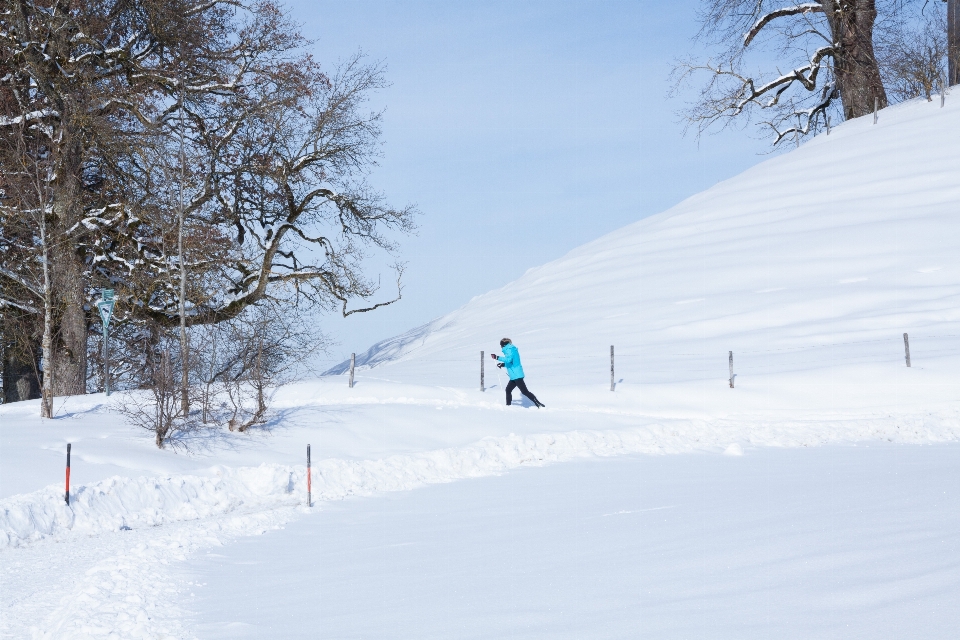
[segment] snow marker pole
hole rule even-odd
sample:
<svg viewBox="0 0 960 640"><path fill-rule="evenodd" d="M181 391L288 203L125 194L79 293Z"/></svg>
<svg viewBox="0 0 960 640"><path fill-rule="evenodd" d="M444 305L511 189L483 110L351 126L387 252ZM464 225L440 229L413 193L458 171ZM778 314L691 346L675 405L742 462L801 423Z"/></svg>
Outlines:
<svg viewBox="0 0 960 640"><path fill-rule="evenodd" d="M830 117L831 116L827 115L825 120L826 124L826 133L829 137L830 131Z"/></svg>
<svg viewBox="0 0 960 640"><path fill-rule="evenodd" d="M311 447L309 443L307 446L307 480L308 502L308 507L312 507L311 490Z"/></svg>
<svg viewBox="0 0 960 640"><path fill-rule="evenodd" d="M732 390L734 388L734 384L733 361L733 355L732 351L729 351L729 375L730 373L729 382L729 386Z"/></svg>
<svg viewBox="0 0 960 640"><path fill-rule="evenodd" d="M109 337L108 330L108 326L104 324L103 329L103 370L105 390L105 395L109 397L110 395L109 372L109 362L108 341Z"/></svg>
<svg viewBox="0 0 960 640"><path fill-rule="evenodd" d="M610 388L611 392L615 391L615 384L614 361L614 345L610 345Z"/></svg>
<svg viewBox="0 0 960 640"><path fill-rule="evenodd" d="M354 387L354 381L355 359L355 353L351 353L350 368L349 381L348 385L350 389Z"/></svg>
<svg viewBox="0 0 960 640"><path fill-rule="evenodd" d="M481 350L480 355L480 391L483 392L485 391L484 368L484 360L485 352Z"/></svg>
<svg viewBox="0 0 960 640"><path fill-rule="evenodd" d="M904 332L903 336L905 348L905 358L907 367L911 367L911 360L909 346L908 334Z"/></svg>
<svg viewBox="0 0 960 640"><path fill-rule="evenodd" d="M68 507L70 503L69 489L70 481L70 471L71 465L70 461L71 455L71 443L67 443L67 448L66 474L65 479L65 502Z"/></svg>
<svg viewBox="0 0 960 640"><path fill-rule="evenodd" d="M873 116L874 114L873 122L874 126L878 121L878 97L875 96L874 101L874 111Z"/></svg>

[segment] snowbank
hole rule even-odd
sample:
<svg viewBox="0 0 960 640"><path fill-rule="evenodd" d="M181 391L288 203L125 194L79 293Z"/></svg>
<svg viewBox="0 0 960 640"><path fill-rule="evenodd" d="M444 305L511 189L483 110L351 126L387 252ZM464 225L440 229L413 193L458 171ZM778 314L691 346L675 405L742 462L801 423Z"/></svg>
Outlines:
<svg viewBox="0 0 960 640"><path fill-rule="evenodd" d="M813 421L780 420L773 424L738 424L734 421L663 421L640 428L617 430L578 430L574 432L486 438L469 446L367 460L324 459L314 466L313 497L315 501L338 500L351 496L408 490L425 485L496 474L525 465L539 465L587 456L606 456L633 453L661 454L704 450L742 456L744 445L803 446L871 440L916 443L960 441L960 425L955 412L946 416L931 414L924 419L902 420L895 416ZM69 507L64 503L62 489L55 486L0 501L0 548L13 547L48 538L59 539L73 533L93 534L195 520L237 512L250 513L306 504L306 467L265 464L258 467L215 467L210 476L178 475L150 478L124 478L118 476L73 490Z"/></svg>

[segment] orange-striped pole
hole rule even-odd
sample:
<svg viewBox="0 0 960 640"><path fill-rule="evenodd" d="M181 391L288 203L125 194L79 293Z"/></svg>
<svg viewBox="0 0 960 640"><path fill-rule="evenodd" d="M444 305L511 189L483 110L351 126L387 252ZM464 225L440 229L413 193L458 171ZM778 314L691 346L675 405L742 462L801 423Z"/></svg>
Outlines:
<svg viewBox="0 0 960 640"><path fill-rule="evenodd" d="M67 445L66 477L65 480L65 501L66 505L70 505L70 469L71 465L70 461L71 455L71 445L69 442Z"/></svg>

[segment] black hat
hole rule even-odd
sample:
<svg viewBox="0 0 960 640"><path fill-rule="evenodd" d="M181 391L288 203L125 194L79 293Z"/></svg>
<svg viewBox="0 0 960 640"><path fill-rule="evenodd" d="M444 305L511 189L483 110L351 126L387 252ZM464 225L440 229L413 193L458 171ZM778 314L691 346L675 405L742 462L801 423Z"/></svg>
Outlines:
<svg viewBox="0 0 960 640"><path fill-rule="evenodd" d="M501 338L500 344L501 348L508 344L512 342L509 338L503 338L502 340Z"/></svg>

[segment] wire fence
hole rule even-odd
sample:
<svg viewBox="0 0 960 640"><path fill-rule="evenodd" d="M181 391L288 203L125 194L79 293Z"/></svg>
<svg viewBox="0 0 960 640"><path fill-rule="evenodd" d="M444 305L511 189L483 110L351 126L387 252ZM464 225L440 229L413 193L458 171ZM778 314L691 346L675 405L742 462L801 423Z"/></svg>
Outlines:
<svg viewBox="0 0 960 640"><path fill-rule="evenodd" d="M522 357L523 366L529 371L549 369L556 375L565 372L580 379L586 377L598 383L610 377L612 364L614 381L618 383L626 379L641 382L654 382L661 375L666 382L681 377L712 378L724 379L728 376L727 363L729 351L717 350L718 340L710 339L702 351L689 350L677 351L662 350L653 345L648 349L632 350L625 353L616 352L613 358L607 349L585 352L557 354L539 354L534 350L526 350ZM766 374L831 366L898 363L906 367L903 333L887 337L794 344L756 349L733 349L734 374ZM911 353L914 365L919 366L936 358L960 356L960 341L943 343L960 338L960 334L946 333L918 334L909 336ZM430 365L440 365L437 369L444 372L454 369L463 374L475 373L479 383L480 369L476 360L478 353L474 352L468 356L427 358ZM496 364L485 361L486 381L492 384L496 379L496 372L488 370ZM484 352L485 359L496 352Z"/></svg>

